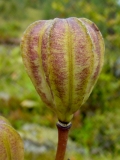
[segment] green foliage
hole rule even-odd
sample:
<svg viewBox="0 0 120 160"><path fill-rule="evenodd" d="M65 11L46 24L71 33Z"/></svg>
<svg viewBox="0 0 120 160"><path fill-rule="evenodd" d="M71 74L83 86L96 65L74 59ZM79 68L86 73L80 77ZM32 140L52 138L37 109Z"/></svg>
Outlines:
<svg viewBox="0 0 120 160"><path fill-rule="evenodd" d="M105 109L107 109L111 107L111 101L115 100L116 98L116 101L119 100L119 95L120 95L118 87L119 89L120 85L120 81L117 78L113 76L113 70L109 68L111 67L107 65L109 64L109 62L108 60L103 70L95 87L94 91L91 95L87 103L89 104L87 105L91 104L95 109L95 105L97 108L100 107L100 110L103 111Z"/></svg>
<svg viewBox="0 0 120 160"><path fill-rule="evenodd" d="M93 155L104 154L108 153L116 155L120 153L120 141L119 137L120 131L119 127L120 111L116 108L115 108L110 111L105 111L103 115L102 113L98 112L93 116L89 116L85 118L83 122L83 126L72 130L71 134L70 135L72 139L73 139L80 145L88 148L89 152L89 154Z"/></svg>

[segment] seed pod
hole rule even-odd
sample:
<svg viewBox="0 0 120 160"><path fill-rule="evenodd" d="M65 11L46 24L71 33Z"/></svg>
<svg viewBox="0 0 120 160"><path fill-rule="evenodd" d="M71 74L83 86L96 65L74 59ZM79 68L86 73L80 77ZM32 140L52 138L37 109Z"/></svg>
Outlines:
<svg viewBox="0 0 120 160"><path fill-rule="evenodd" d="M73 18L61 19L57 18L53 20L41 20L34 23L29 26L25 32L22 39L21 44L21 50L24 63L27 71L38 93L44 102L51 108L55 111L57 115L59 120L63 122L69 122L74 114L88 98L96 82L101 71L103 65L104 53L104 42L101 34L99 30L95 24L89 20L84 18Z"/></svg>
<svg viewBox="0 0 120 160"><path fill-rule="evenodd" d="M24 153L23 144L22 140L20 136L17 132L4 117L0 116L0 160L24 160Z"/></svg>

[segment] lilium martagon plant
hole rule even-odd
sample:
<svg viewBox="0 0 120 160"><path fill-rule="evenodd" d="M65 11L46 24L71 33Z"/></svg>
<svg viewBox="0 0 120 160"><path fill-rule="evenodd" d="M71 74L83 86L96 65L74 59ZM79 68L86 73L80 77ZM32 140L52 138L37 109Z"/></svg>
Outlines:
<svg viewBox="0 0 120 160"><path fill-rule="evenodd" d="M71 121L74 114L86 101L91 93L96 82L98 78L102 68L104 59L104 50L105 50L103 38L97 26L91 21L85 18L80 18L70 17L72 18L62 19L56 18L52 20L40 20L33 23L26 29L22 38L21 43L21 50L22 58L28 74L32 82L41 98L45 104L55 112L58 118L57 126L58 130L58 144L56 156L55 160L63 160L64 158L68 136L68 133L71 126Z"/></svg>

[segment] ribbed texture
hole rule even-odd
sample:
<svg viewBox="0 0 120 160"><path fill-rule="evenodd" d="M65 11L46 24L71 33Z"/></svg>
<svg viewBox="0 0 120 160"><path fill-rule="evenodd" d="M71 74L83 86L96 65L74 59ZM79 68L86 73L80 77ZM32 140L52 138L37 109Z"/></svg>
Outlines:
<svg viewBox="0 0 120 160"><path fill-rule="evenodd" d="M92 22L84 18L76 18L72 17L74 18L60 19L57 18L53 20L44 20L38 21L29 26L25 32L21 42L21 50L24 63L27 71L38 93L41 97L44 102L56 112L60 121L69 122L74 112L78 110L83 103L87 100L97 80L103 65L104 53L104 42L101 34L99 30L96 25Z"/></svg>
<svg viewBox="0 0 120 160"><path fill-rule="evenodd" d="M4 117L3 119L0 115L0 160L24 160L24 153L23 144L22 140L20 136L14 129L13 127L12 129L12 125L11 127L9 123Z"/></svg>

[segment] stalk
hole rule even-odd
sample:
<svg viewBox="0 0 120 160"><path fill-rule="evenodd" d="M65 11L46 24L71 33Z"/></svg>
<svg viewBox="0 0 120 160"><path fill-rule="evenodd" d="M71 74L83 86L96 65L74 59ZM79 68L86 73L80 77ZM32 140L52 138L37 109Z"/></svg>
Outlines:
<svg viewBox="0 0 120 160"><path fill-rule="evenodd" d="M56 156L55 160L64 160L66 149L68 137L68 134L71 127L71 122L67 124L62 123L58 121L56 125L57 125L58 131L58 144L57 149Z"/></svg>

